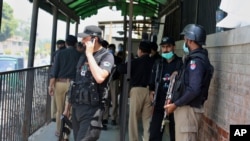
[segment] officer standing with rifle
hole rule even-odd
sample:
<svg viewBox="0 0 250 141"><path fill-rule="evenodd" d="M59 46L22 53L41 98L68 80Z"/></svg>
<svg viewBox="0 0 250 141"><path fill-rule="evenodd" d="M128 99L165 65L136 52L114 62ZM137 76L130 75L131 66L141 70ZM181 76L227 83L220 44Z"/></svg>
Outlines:
<svg viewBox="0 0 250 141"><path fill-rule="evenodd" d="M184 61L183 69L179 71L175 81L175 85L173 89L173 95L171 99L171 103L166 104L164 107L169 114L174 112L175 126L176 141L183 141L187 140L198 141L199 130L203 112L203 104L207 98L209 85L213 72L213 67L210 63L208 57L208 53L206 49L202 48L202 45L205 45L206 39L206 33L203 27L199 25L195 24L188 24L183 30L182 35L184 35L184 43L183 48L187 55Z"/></svg>
<svg viewBox="0 0 250 141"><path fill-rule="evenodd" d="M162 141L163 131L164 131L161 126L164 116L164 109L163 107L165 102L166 96L166 94L169 88L170 77L173 72L181 68L182 64L182 60L180 56L179 58L174 52L175 46L175 40L170 37L163 37L161 43L160 43L162 54L161 53L162 58L158 59L155 63L152 70L151 79L149 87L151 100L152 100L154 108L152 118L150 125L150 137L149 141ZM175 141L174 136L175 138L174 131L174 125L173 114L169 115L170 124L169 122L170 133L170 137L171 141Z"/></svg>
<svg viewBox="0 0 250 141"><path fill-rule="evenodd" d="M102 42L102 31L99 27L92 25L85 27L84 32L77 35L82 38L82 43L86 46L86 50L79 60L77 67L76 81L71 83L69 94L69 103L65 108L64 115L69 115L70 107L72 104L72 124L74 136L75 141L95 141L99 138L102 126L101 120L102 118L103 104L105 104L103 98L107 93L107 83L111 70L114 65L114 59L112 54L107 51L107 49L103 48L101 44Z"/></svg>

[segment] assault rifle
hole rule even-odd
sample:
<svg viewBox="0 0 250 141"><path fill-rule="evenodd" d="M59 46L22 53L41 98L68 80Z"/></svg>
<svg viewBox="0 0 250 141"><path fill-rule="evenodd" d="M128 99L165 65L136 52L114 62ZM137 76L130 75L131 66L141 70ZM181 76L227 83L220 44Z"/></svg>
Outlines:
<svg viewBox="0 0 250 141"><path fill-rule="evenodd" d="M64 136L67 135L67 137L70 133L70 129L68 128L72 128L72 124L70 120L64 115L61 115L61 125L59 137L59 141L63 141L64 140Z"/></svg>
<svg viewBox="0 0 250 141"><path fill-rule="evenodd" d="M166 101L167 103L169 99L170 100L173 94L173 89L175 81L175 78L178 73L177 71L174 71L171 76L170 79L170 81L168 89L166 96ZM161 132L163 132L163 130L167 122L169 122L168 117L168 113L166 109L164 112L164 115L161 126Z"/></svg>

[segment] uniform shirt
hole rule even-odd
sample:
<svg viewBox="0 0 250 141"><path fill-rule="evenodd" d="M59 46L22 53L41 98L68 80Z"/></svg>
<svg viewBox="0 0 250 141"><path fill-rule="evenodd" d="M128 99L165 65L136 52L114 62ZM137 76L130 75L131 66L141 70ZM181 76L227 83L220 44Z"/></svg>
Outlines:
<svg viewBox="0 0 250 141"><path fill-rule="evenodd" d="M166 94L168 90L170 79L171 74L175 71L181 69L182 63L182 58L177 56L178 55L174 55L174 59L170 62L168 62L163 58L159 60L157 60L154 64L151 75L149 89L151 91L155 91L155 87L157 71L157 65L161 62L160 67L158 71L158 75L162 75L160 76L161 80L159 80L159 84L158 91L156 99L155 107L157 108L163 109L164 103L165 103L166 95ZM162 73L160 74L161 70L160 70L162 66Z"/></svg>
<svg viewBox="0 0 250 141"><path fill-rule="evenodd" d="M83 61L78 63L80 64L76 65L80 67L78 69L77 67L76 81L81 81L87 77L91 77L88 75L92 75L90 70L87 58L84 54L79 61ZM110 73L111 73L111 71L114 65L114 58L112 54L111 53L107 53L102 56L101 60L98 61L101 61L96 63L98 63L99 67L106 70ZM93 54L94 57L96 61L97 61L97 57L101 54L105 52L106 50L107 49L103 48Z"/></svg>
<svg viewBox="0 0 250 141"><path fill-rule="evenodd" d="M76 75L76 66L78 61L80 57L80 53L74 48L72 47L68 47L68 48L61 51L57 53L55 57L55 61L52 67L51 77L54 78L61 78L74 79Z"/></svg>
<svg viewBox="0 0 250 141"><path fill-rule="evenodd" d="M116 67L118 66L122 63L122 59L120 57L116 56L114 56L115 65ZM117 72L117 67L116 69L113 75L112 80L115 80L119 79L120 75L118 71Z"/></svg>
<svg viewBox="0 0 250 141"><path fill-rule="evenodd" d="M67 46L62 46L64 47L61 47L53 53L52 58L52 65L54 63L55 57L57 53L67 48L65 47Z"/></svg>
<svg viewBox="0 0 250 141"><path fill-rule="evenodd" d="M190 105L194 107L198 107L202 105L202 91L204 79L205 74L207 70L206 68L207 68L206 64L204 64L200 58L192 58L194 59L187 60L185 67L184 74L184 80L185 90L180 98L176 100L175 105L179 106L186 105ZM207 52L202 48L198 48L198 49L191 51L189 55L194 54L199 52L204 54L207 55Z"/></svg>
<svg viewBox="0 0 250 141"><path fill-rule="evenodd" d="M144 87L148 86L151 72L154 61L152 58L150 58L148 54L147 54L137 58L133 59L131 62L131 81L130 83L132 87L136 87L137 86L142 87L140 86ZM125 74L123 73L127 73L127 63L122 65L118 68L118 70L119 72Z"/></svg>
<svg viewBox="0 0 250 141"><path fill-rule="evenodd" d="M157 51L156 54L150 57L154 60L155 61L162 58L162 57Z"/></svg>
<svg viewBox="0 0 250 141"><path fill-rule="evenodd" d="M50 79L52 77L52 73L54 68L53 66L55 59L56 54L59 54L57 53L67 48L64 46L60 48L54 52L52 56L52 60L51 65L52 65L50 75Z"/></svg>

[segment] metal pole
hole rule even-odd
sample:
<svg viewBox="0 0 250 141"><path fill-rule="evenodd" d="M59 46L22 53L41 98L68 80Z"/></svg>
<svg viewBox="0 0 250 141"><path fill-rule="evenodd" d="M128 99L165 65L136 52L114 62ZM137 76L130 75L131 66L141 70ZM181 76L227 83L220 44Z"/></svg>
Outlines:
<svg viewBox="0 0 250 141"><path fill-rule="evenodd" d="M76 20L75 27L75 35L77 38L78 30L78 26L79 22L77 21Z"/></svg>
<svg viewBox="0 0 250 141"><path fill-rule="evenodd" d="M34 62L35 48L36 40L37 24L38 16L39 6L39 2L41 1L37 0L33 0L33 4L32 17L31 25L30 38L29 47L28 62L28 67L32 67L34 66Z"/></svg>
<svg viewBox="0 0 250 141"><path fill-rule="evenodd" d="M127 15L126 17L127 13L128 10L127 9L127 5L126 3L125 10L126 8L125 12L126 14L124 16L124 39L123 43L124 41L123 46L123 58L124 56L123 60L125 60L126 53L127 47L127 23L128 25L127 20Z"/></svg>
<svg viewBox="0 0 250 141"><path fill-rule="evenodd" d="M21 129L22 129L22 134L21 141L28 141L28 139L30 132L31 119L32 107L33 92L34 82L34 72L33 70L29 70L27 73L26 82L27 84L25 85L30 87L26 87L25 97L24 116L23 125ZM39 0L33 0L32 20L31 25L30 37L29 50L28 63L28 67L33 67L34 63L34 56L35 50L36 36L37 24L39 5Z"/></svg>
<svg viewBox="0 0 250 141"><path fill-rule="evenodd" d="M53 55L56 49L56 45L57 31L57 24L58 12L58 8L55 6L53 6L53 24L52 33L51 48L51 61L50 59L51 64L52 64L54 57L53 59Z"/></svg>
<svg viewBox="0 0 250 141"><path fill-rule="evenodd" d="M22 129L22 136L21 141L28 141L28 138L30 134L31 125L31 121L32 105L33 94L34 82L34 70L28 70L26 80L26 86L27 86L25 91L25 95L24 112L24 117Z"/></svg>
<svg viewBox="0 0 250 141"><path fill-rule="evenodd" d="M71 18L67 17L66 22L66 35L65 40L69 34L70 26L70 19Z"/></svg>
<svg viewBox="0 0 250 141"><path fill-rule="evenodd" d="M126 81L123 86L124 86L122 97L122 110L123 112L121 114L121 124L120 137L120 141L125 141L127 125L127 111L128 97L129 89L131 66L131 58L132 36L132 27L133 9L133 0L130 0L129 9L129 29L128 44L127 45L128 53L127 70Z"/></svg>
<svg viewBox="0 0 250 141"><path fill-rule="evenodd" d="M3 0L0 0L0 11L2 11L3 7L2 9L3 5ZM1 27L2 17L2 13L4 12L1 12L0 17L0 30L1 32Z"/></svg>

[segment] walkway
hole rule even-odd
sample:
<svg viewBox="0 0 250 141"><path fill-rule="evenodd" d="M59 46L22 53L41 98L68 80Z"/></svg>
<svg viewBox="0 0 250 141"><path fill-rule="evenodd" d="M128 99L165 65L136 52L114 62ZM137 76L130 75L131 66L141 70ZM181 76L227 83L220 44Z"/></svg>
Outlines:
<svg viewBox="0 0 250 141"><path fill-rule="evenodd" d="M29 138L29 141L58 141L58 136L57 138L54 134L56 126L55 122L52 122L47 125L41 128L33 135ZM108 125L108 130L106 131L102 130L101 136L99 140L100 141L119 141L119 133L118 126L114 126ZM73 141L73 135L71 132L69 141Z"/></svg>
<svg viewBox="0 0 250 141"><path fill-rule="evenodd" d="M41 128L34 134L29 138L29 141L58 141L58 139L54 134L56 125L55 122L52 122L47 125ZM104 131L102 130L101 136L99 140L97 141L119 141L119 127L117 126L111 126L109 123L108 125L108 130ZM165 141L169 141L167 134L164 134L163 140ZM73 135L71 132L69 141L73 141ZM128 136L126 133L126 141L128 141Z"/></svg>

